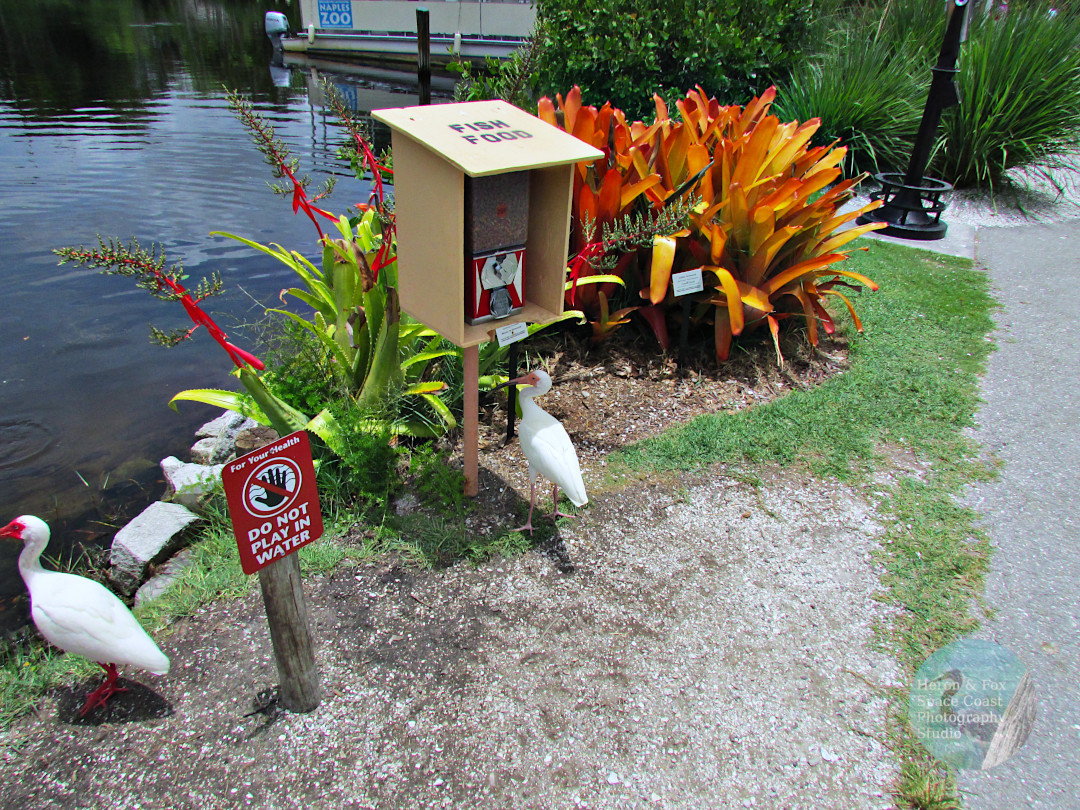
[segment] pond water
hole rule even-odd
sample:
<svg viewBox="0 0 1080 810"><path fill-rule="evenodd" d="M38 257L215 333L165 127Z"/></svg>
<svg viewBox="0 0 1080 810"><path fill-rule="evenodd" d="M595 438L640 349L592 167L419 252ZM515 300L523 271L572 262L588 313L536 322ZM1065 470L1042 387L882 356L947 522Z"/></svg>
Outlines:
<svg viewBox="0 0 1080 810"><path fill-rule="evenodd" d="M408 89L368 75L328 74L309 65L271 67L272 49L263 32L263 13L275 9L296 17L296 8L276 3L83 0L79 2L0 0L0 433L0 525L20 514L35 513L52 523L55 538L48 553L57 554L72 543L111 536L112 525L137 512L164 490L157 462L170 453L184 458L195 428L218 411L186 402L175 412L166 406L173 393L189 387L236 387L229 359L202 329L178 348L166 349L149 342L150 324L167 331L190 325L178 304L161 302L135 287L133 280L57 264L53 248L96 244L98 235L162 245L171 262L181 259L191 283L215 270L221 274L227 291L205 307L238 345L258 350L248 328L294 279L287 267L230 240L209 237L212 229L233 232L261 242L275 241L313 257L318 253L313 225L267 188L271 173L226 105L225 86L247 95L316 181L325 173L348 174L334 159L342 134L320 105L319 76L331 79L360 109L416 104ZM12 542L0 547L0 625L24 609ZM339 210L367 198L367 186L343 175L328 207Z"/></svg>

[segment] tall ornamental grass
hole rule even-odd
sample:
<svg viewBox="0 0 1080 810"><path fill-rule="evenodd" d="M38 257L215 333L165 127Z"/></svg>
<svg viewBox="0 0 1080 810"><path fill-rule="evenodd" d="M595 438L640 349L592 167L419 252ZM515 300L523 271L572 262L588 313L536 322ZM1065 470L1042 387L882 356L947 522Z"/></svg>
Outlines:
<svg viewBox="0 0 1080 810"><path fill-rule="evenodd" d="M1049 167L1057 164L1064 153L1075 149L1080 127L1080 15L1064 12L1053 14L1042 4L1017 10L1012 8L1000 17L986 16L975 18L963 49L957 85L962 104L943 115L939 147L932 171L959 186L980 185L994 187L1009 168L1030 165Z"/></svg>
<svg viewBox="0 0 1080 810"><path fill-rule="evenodd" d="M971 3L968 37L961 50L957 88L962 104L944 111L929 172L958 186L983 186L993 189L1013 166L1055 167L1074 146L1080 130L1080 15L1072 2L1039 2ZM837 136L851 147L846 172L906 168L947 20L941 0L888 0L883 5L847 6L830 15L827 28L818 27L815 39L824 44L816 55L795 69L790 80L780 88L776 107L785 119L822 118L818 141Z"/></svg>
<svg viewBox="0 0 1080 810"><path fill-rule="evenodd" d="M899 49L906 54L903 44L876 35L867 41L865 32L843 27L830 37L830 47L815 59L805 61L795 69L791 80L781 89L774 107L782 121L820 119L822 123L812 142L813 146L826 145L838 140L849 148L844 167L846 176L853 176L861 171L879 171L906 165L923 108L919 100L926 91L907 69L883 70L883 65L896 64Z"/></svg>

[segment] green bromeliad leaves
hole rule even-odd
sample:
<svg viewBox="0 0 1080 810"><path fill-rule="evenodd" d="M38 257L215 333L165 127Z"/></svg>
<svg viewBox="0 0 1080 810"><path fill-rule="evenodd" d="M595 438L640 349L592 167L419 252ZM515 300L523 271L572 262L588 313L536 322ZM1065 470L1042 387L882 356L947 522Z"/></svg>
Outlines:
<svg viewBox="0 0 1080 810"><path fill-rule="evenodd" d="M296 273L303 285L283 291L312 308L308 314L282 309L268 310L293 320L313 336L331 361L329 367L358 406L375 412L397 397L417 400L419 419L391 419L392 431L412 435L439 435L456 426L456 420L437 394L446 388L446 383L424 380L435 361L451 353L452 349L438 348L439 336L423 325L403 320L393 282L395 267L393 245L384 245L381 226L373 210L368 210L354 226L344 215L337 222L340 238L324 239L321 269L296 252L273 245L268 246L228 233L220 233L283 262ZM334 421L325 413L310 421L303 414L282 412L258 379L242 380L258 406L252 417L275 425L306 426L334 447ZM242 403L225 396L228 392L199 390L183 392L173 399L193 399L237 410Z"/></svg>

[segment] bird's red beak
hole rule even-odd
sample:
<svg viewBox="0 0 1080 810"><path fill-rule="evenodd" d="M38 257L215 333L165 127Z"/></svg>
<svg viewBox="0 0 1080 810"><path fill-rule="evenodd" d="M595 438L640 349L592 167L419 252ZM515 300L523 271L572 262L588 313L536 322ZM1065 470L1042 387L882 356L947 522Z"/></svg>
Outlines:
<svg viewBox="0 0 1080 810"><path fill-rule="evenodd" d="M18 520L14 520L2 528L0 528L0 537L5 537L20 540L22 539L22 533L25 528Z"/></svg>

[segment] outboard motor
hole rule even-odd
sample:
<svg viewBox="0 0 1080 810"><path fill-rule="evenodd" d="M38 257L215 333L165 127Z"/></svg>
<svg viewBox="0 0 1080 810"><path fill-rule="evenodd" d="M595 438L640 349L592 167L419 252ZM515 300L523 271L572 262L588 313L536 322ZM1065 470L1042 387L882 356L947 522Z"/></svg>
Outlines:
<svg viewBox="0 0 1080 810"><path fill-rule="evenodd" d="M290 32L288 19L285 14L278 12L267 12L265 15L265 32L271 41L275 52L283 49L281 41L282 37L288 35Z"/></svg>

